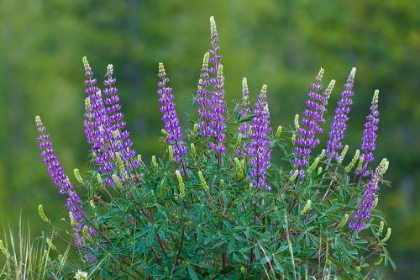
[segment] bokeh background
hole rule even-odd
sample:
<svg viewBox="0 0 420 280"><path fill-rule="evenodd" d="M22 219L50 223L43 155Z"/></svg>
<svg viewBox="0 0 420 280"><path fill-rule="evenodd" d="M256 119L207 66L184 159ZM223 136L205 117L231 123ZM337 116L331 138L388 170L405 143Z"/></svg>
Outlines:
<svg viewBox="0 0 420 280"><path fill-rule="evenodd" d="M73 168L86 172L88 147L83 131L84 97L84 73L82 57L87 56L97 79L101 80L109 63L114 65L125 120L136 150L147 162L153 154L160 155L163 150L159 142L161 123L156 91L158 63L164 62L177 102L177 109L184 126L189 127L184 111L193 113L189 99L196 90L203 55L208 49L210 40L209 17L214 16L217 24L226 79L227 100L240 98L242 77L247 77L253 103L263 83L268 85L268 97L273 127L293 125L294 114L303 112L306 95L320 67L325 69L324 86L333 78L337 81L324 128L328 131L335 105L352 67L356 67L355 94L345 141L350 147L350 157L360 145L363 127L375 88L380 90L379 102L380 120L375 159L377 164L384 156L390 160L390 168L384 179L392 181L392 188L382 186L379 207L384 213L393 232L388 248L398 267L395 273L388 266L387 279L418 279L420 258L420 125L420 2L415 0L314 1L302 0L215 0L211 1L163 0L144 1L136 0L107 1L101 0L0 0L0 221L7 227L17 228L20 212L24 221L29 220L32 236L37 236L49 227L38 217L37 206L42 203L49 218L59 225L61 217L66 217L65 199L51 183L39 154L34 116L40 115L52 138L57 153L66 172L74 183Z"/></svg>

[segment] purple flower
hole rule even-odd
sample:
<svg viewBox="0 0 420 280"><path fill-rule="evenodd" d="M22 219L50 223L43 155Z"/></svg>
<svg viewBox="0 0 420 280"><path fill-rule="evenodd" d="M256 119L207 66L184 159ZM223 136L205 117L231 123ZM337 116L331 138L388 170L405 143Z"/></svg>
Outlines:
<svg viewBox="0 0 420 280"><path fill-rule="evenodd" d="M168 133L167 140L170 145L172 145L174 158L174 162L179 162L184 154L187 152L183 139L181 128L179 122L178 116L175 109L175 103L172 101L174 97L172 94L172 88L165 86L169 82L169 78L167 78L165 70L163 63L159 63L159 73L158 75L161 80L158 84L159 88L157 92L160 96L159 101L162 105L160 111L164 114L161 120L165 123L164 130Z"/></svg>
<svg viewBox="0 0 420 280"><path fill-rule="evenodd" d="M339 150L343 148L341 141L344 137L344 133L347 127L346 123L349 119L348 115L350 111L350 106L352 103L351 97L352 97L354 93L352 90L355 76L356 68L353 68L344 87L346 88L341 94L341 99L338 101L337 106L331 127L331 131L329 133L329 139L327 143L326 152L326 156L332 156L337 161L340 157L340 156L337 150Z"/></svg>
<svg viewBox="0 0 420 280"><path fill-rule="evenodd" d="M362 168L360 170L356 170L356 174L360 174L364 177L366 177L371 173L368 169L368 164L374 160L373 151L375 150L376 146L375 142L377 137L376 132L378 129L379 117L378 119L379 114L378 109L378 100L379 90L376 90L373 97L370 108L371 112L367 117L367 121L364 126L365 128L363 132L361 148L362 152L363 153L359 156L364 159Z"/></svg>
<svg viewBox="0 0 420 280"><path fill-rule="evenodd" d="M372 209L376 206L375 201L378 196L376 193L379 189L379 183L382 179L383 174L386 172L389 162L385 159L383 159L380 164L372 175L370 180L366 185L362 200L359 202L355 216L353 221L349 223L349 228L354 230L360 232L364 229L365 223L371 216Z"/></svg>
<svg viewBox="0 0 420 280"><path fill-rule="evenodd" d="M84 123L87 140L95 154L95 161L99 166L98 171L102 174L106 174L104 182L111 186L116 185L111 177L113 172L116 171L116 153L120 153L122 160L127 171L134 170L139 164L136 158L136 152L130 148L132 144L127 131L123 131L125 124L122 120L123 114L118 112L122 106L118 104L119 98L117 94L118 90L113 85L117 80L112 77L113 73L113 65L108 65L106 74L107 80L104 81L104 85L109 87L103 91L106 96L104 100L98 87L95 86L97 79L92 79L93 73L85 56L83 62L88 80L84 81L87 88L85 92L90 95L86 101L86 110Z"/></svg>
<svg viewBox="0 0 420 280"><path fill-rule="evenodd" d="M45 134L46 129L38 115L35 119L40 135L37 139L39 143L39 148L42 150L41 155L43 158L43 163L47 165L47 170L54 185L60 187L59 194L67 194L68 197L66 205L73 217L75 222L73 235L75 240L75 245L78 247L83 247L85 237L80 234L84 225L83 221L86 216L86 214L83 209L83 205L79 196L74 190L68 178L64 173L64 169L62 168L57 156L52 148L53 145L48 134Z"/></svg>
<svg viewBox="0 0 420 280"><path fill-rule="evenodd" d="M208 72L209 52L204 55L202 68L198 84L197 97L197 103L200 104L200 108L198 110L198 114L200 118L200 122L198 124L199 134L203 136L208 135L208 123L210 118L210 114L209 110L211 103L211 93L206 89L209 84L209 76Z"/></svg>
<svg viewBox="0 0 420 280"><path fill-rule="evenodd" d="M316 82L310 86L315 90L308 93L310 100L306 101L307 109L304 110L303 114L305 117L301 119L301 124L307 128L298 128L299 137L296 141L297 146L294 151L296 157L292 160L292 164L296 165L299 171L299 178L304 178L304 173L303 168L308 165L308 158L313 148L320 143L320 140L316 138L316 135L322 133L323 131L319 124L325 122L323 115L326 111L325 105L326 106L331 91L328 88L322 95L317 92L323 88L321 83L324 71L322 68L321 68L316 78ZM293 175L295 171L291 171Z"/></svg>
<svg viewBox="0 0 420 280"><path fill-rule="evenodd" d="M243 88L242 93L242 108L239 112L240 117L243 118L247 116L251 111L249 107L250 104L249 99L249 92L246 78L243 78L242 84ZM248 138L248 133L251 126L248 122L244 122L242 123L241 123L238 129L241 134L242 134L242 138L244 139Z"/></svg>
<svg viewBox="0 0 420 280"><path fill-rule="evenodd" d="M219 158L219 163L221 163L221 155L226 149L222 142L225 140L225 119L224 114L227 112L225 108L226 104L223 100L225 92L224 89L224 84L223 67L220 63L222 57L216 54L220 48L218 44L218 36L216 27L213 16L210 18L211 28L211 37L210 50L205 55L203 61L203 65L198 86L197 97L197 102L202 106L197 110L201 120L198 125L200 135L214 138L215 142L209 143L210 148L218 152ZM211 92L206 89L211 83L215 91Z"/></svg>
<svg viewBox="0 0 420 280"><path fill-rule="evenodd" d="M252 120L252 134L248 137L252 140L248 146L248 153L250 157L250 163L251 169L250 176L253 185L259 188L264 188L271 191L271 187L267 185L265 181L266 177L266 169L270 164L271 152L270 145L271 141L267 138L272 129L268 126L270 122L270 117L268 107L266 100L266 94L267 86L263 85L261 92L258 97L253 113L255 116Z"/></svg>

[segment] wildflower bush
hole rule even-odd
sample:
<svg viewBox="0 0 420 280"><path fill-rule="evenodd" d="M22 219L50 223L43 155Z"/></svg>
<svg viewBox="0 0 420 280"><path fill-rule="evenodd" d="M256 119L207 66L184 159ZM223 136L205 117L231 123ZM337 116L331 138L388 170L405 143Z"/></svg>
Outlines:
<svg viewBox="0 0 420 280"><path fill-rule="evenodd" d="M55 279L322 279L360 279L374 274L378 280L384 276L374 268L382 264L395 266L384 245L392 233L377 207L379 186L388 167L388 161L384 158L377 167L372 166L378 123L378 90L374 94L360 147L349 162L344 162L349 147L342 144L352 102L355 67L351 71L336 108L325 148L316 153L316 147L322 147L319 136L324 130L328 100L335 84L333 79L323 91L322 81L324 70L320 69L311 88L302 117L296 114L294 127L279 127L272 131L269 108L266 100L267 86L263 85L255 103L251 106L246 78L242 80L243 89L240 101L225 102L223 67L215 21L211 17L211 48L204 55L197 91L192 99L193 107L197 108L198 116L188 116L192 127L182 131L164 64L159 63L157 99L161 103L163 155L146 164L134 150L121 113L112 65L108 66L103 91L99 87L87 59L83 58L86 91L85 135L91 147L89 172L82 176L76 168L73 174L82 188L81 195L76 191L60 164L41 118L36 117L41 155L53 182L66 197L73 232L68 244L77 249L79 258L63 264L63 256L48 262L46 269L48 277ZM51 222L39 205L40 218L52 225L53 233L46 237L50 248L57 239L68 240L68 236ZM274 157L282 157L280 167L272 163L272 152Z"/></svg>

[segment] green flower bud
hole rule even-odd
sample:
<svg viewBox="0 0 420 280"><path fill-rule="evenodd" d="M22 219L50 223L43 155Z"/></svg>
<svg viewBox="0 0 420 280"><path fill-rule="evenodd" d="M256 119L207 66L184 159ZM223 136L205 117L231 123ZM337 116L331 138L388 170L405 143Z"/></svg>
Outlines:
<svg viewBox="0 0 420 280"><path fill-rule="evenodd" d="M295 144L296 140L296 134L297 133L293 132L291 139L293 146Z"/></svg>
<svg viewBox="0 0 420 280"><path fill-rule="evenodd" d="M192 154L195 155L196 155L196 151L194 143L191 143L190 148Z"/></svg>
<svg viewBox="0 0 420 280"><path fill-rule="evenodd" d="M356 150L355 154L353 158L349 164L345 168L345 172L348 173L351 171L351 170L355 165L358 159L360 154L360 150Z"/></svg>
<svg viewBox="0 0 420 280"><path fill-rule="evenodd" d="M376 234L378 237L381 236L384 228L384 222L382 221L381 220L378 231Z"/></svg>
<svg viewBox="0 0 420 280"><path fill-rule="evenodd" d="M390 237L392 232L391 228L388 228L387 231L386 236L380 241L383 243L385 243Z"/></svg>
<svg viewBox="0 0 420 280"><path fill-rule="evenodd" d="M176 170L175 172L178 182L180 186L180 192L179 196L182 200L185 196L185 185L183 181L183 179L180 172L178 171L180 170Z"/></svg>
<svg viewBox="0 0 420 280"><path fill-rule="evenodd" d="M303 215L310 209L311 205L311 200L307 200L306 204L302 210L301 209L300 215Z"/></svg>
<svg viewBox="0 0 420 280"><path fill-rule="evenodd" d="M319 162L320 158L321 157L316 157L318 158L315 158L313 163L311 164L307 170L308 175L309 174L313 172L312 171L315 169Z"/></svg>
<svg viewBox="0 0 420 280"><path fill-rule="evenodd" d="M205 191L209 191L209 189L205 180L203 176L202 171L198 171L199 178L202 186Z"/></svg>
<svg viewBox="0 0 420 280"><path fill-rule="evenodd" d="M300 127L299 122L299 114L296 114L295 116L294 123L296 132L297 131L298 131Z"/></svg>
<svg viewBox="0 0 420 280"><path fill-rule="evenodd" d="M169 135L169 134L165 129L161 129L162 136L163 135L166 137L170 136Z"/></svg>
<svg viewBox="0 0 420 280"><path fill-rule="evenodd" d="M91 107L90 98L89 97L85 99L85 108L88 113L91 109Z"/></svg>
<svg viewBox="0 0 420 280"><path fill-rule="evenodd" d="M343 226L347 223L349 215L347 214L345 214L342 220L339 225L339 228L345 227Z"/></svg>
<svg viewBox="0 0 420 280"><path fill-rule="evenodd" d="M73 227L77 224L75 220L72 212L70 210L69 213L70 223Z"/></svg>
<svg viewBox="0 0 420 280"><path fill-rule="evenodd" d="M237 139L235 146L236 144L236 146L240 146L242 138L242 134L240 133L239 132Z"/></svg>
<svg viewBox="0 0 420 280"><path fill-rule="evenodd" d="M46 242L49 246L51 250L56 251L57 250L56 246L52 243L51 239L47 238L46 241Z"/></svg>
<svg viewBox="0 0 420 280"><path fill-rule="evenodd" d="M374 200L374 204L372 208L370 209L374 209L377 205L378 201L378 197L377 196Z"/></svg>
<svg viewBox="0 0 420 280"><path fill-rule="evenodd" d="M117 152L116 155L116 159L118 168L121 173L124 173L125 171L124 165L121 157L121 153Z"/></svg>
<svg viewBox="0 0 420 280"><path fill-rule="evenodd" d="M196 124L194 124L193 129L193 135L196 136L198 132L198 125Z"/></svg>
<svg viewBox="0 0 420 280"><path fill-rule="evenodd" d="M280 138L282 130L282 126L278 126L275 136L275 138Z"/></svg>
<svg viewBox="0 0 420 280"><path fill-rule="evenodd" d="M83 181L82 177L81 177L78 169L74 169L74 175L78 182L79 181L81 183L83 183Z"/></svg>
<svg viewBox="0 0 420 280"><path fill-rule="evenodd" d="M317 175L320 175L323 170L323 168L321 167L319 167L317 173Z"/></svg>
<svg viewBox="0 0 420 280"><path fill-rule="evenodd" d="M58 260L61 262L63 259L63 254L62 256L61 254L57 256Z"/></svg>
<svg viewBox="0 0 420 280"><path fill-rule="evenodd" d="M153 154L152 159L152 164L154 168L158 168L158 165L156 161L156 158Z"/></svg>
<svg viewBox="0 0 420 280"><path fill-rule="evenodd" d="M82 233L83 231L83 234L89 242L93 242L93 240L88 231L88 227L86 224L83 228Z"/></svg>
<svg viewBox="0 0 420 280"><path fill-rule="evenodd" d="M361 155L361 157L359 157L359 163L358 161L357 171L361 170L363 166L364 159Z"/></svg>
<svg viewBox="0 0 420 280"><path fill-rule="evenodd" d="M172 146L168 146L169 159L171 162L175 162L174 161L173 147Z"/></svg>
<svg viewBox="0 0 420 280"><path fill-rule="evenodd" d="M375 262L375 264L376 266L381 264L383 260L383 256L379 257Z"/></svg>
<svg viewBox="0 0 420 280"><path fill-rule="evenodd" d="M324 100L328 100L335 85L336 80L335 82L335 80L331 80L331 81L325 91L323 95L324 95Z"/></svg>
<svg viewBox="0 0 420 280"><path fill-rule="evenodd" d="M251 126L250 126L247 133L247 137L249 138L252 134L253 131L252 130Z"/></svg>
<svg viewBox="0 0 420 280"><path fill-rule="evenodd" d="M355 267L355 270L358 272L362 271L361 270L361 268L362 267L359 266Z"/></svg>
<svg viewBox="0 0 420 280"><path fill-rule="evenodd" d="M245 274L246 272L246 270L244 266L241 266L240 270L242 274Z"/></svg>
<svg viewBox="0 0 420 280"><path fill-rule="evenodd" d="M39 215L44 222L48 222L49 223L50 221L45 214L43 210L43 206L41 205L38 206L38 211Z"/></svg>
<svg viewBox="0 0 420 280"><path fill-rule="evenodd" d="M219 183L219 185L222 189L224 187L225 183L225 182L222 178Z"/></svg>
<svg viewBox="0 0 420 280"><path fill-rule="evenodd" d="M223 77L223 65L221 64L220 63L218 69L217 74L217 78L220 79Z"/></svg>
<svg viewBox="0 0 420 280"><path fill-rule="evenodd" d="M95 209L96 207L93 200L90 200L89 203L92 208Z"/></svg>
<svg viewBox="0 0 420 280"><path fill-rule="evenodd" d="M338 164L341 164L344 159L349 147L348 145L345 145L339 158L337 161Z"/></svg>
<svg viewBox="0 0 420 280"><path fill-rule="evenodd" d="M318 156L321 161L323 158L324 158L326 150L325 152L325 149L322 149L322 150L319 156Z"/></svg>
<svg viewBox="0 0 420 280"><path fill-rule="evenodd" d="M116 175L114 175L116 174L112 175L112 178L118 189L122 189L122 187L121 183Z"/></svg>
<svg viewBox="0 0 420 280"><path fill-rule="evenodd" d="M382 160L380 164L380 172L382 175L385 174L389 166L389 163L387 159L385 158L383 159Z"/></svg>
<svg viewBox="0 0 420 280"><path fill-rule="evenodd" d="M240 162L238 158L234 158L237 174L239 178L242 178L244 175L241 160Z"/></svg>
<svg viewBox="0 0 420 280"><path fill-rule="evenodd" d="M299 172L298 170L295 170L293 174L289 179L289 181L294 181L296 179Z"/></svg>

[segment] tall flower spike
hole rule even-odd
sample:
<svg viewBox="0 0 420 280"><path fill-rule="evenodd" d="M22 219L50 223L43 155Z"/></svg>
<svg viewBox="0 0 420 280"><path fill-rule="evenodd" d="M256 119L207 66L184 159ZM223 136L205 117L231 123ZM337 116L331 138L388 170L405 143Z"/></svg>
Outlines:
<svg viewBox="0 0 420 280"><path fill-rule="evenodd" d="M379 184L382 179L384 173L387 171L389 163L387 159L383 159L380 164L376 169L371 178L366 185L362 200L361 201L358 206L358 209L355 214L353 221L349 223L349 228L354 230L360 232L364 229L366 221L370 219L372 208L376 207L375 206L375 200L379 197L376 193L379 189Z"/></svg>
<svg viewBox="0 0 420 280"><path fill-rule="evenodd" d="M251 182L255 187L271 190L270 186L266 184L266 169L270 164L271 152L270 145L271 141L267 138L272 129L268 126L270 122L270 117L266 97L267 86L263 85L262 89L258 97L253 113L255 116L252 120L252 133L250 136L251 141L248 147L248 153L251 159L250 162L251 170L250 174Z"/></svg>
<svg viewBox="0 0 420 280"><path fill-rule="evenodd" d="M35 119L40 135L37 139L39 143L39 148L42 150L41 155L43 158L43 163L47 165L47 170L54 185L60 187L59 194L67 194L68 197L66 205L75 220L74 231L73 235L76 247L83 247L84 242L84 238L81 233L85 223L82 221L85 219L86 215L83 209L83 205L79 196L73 189L73 187L68 178L64 173L64 169L62 168L58 158L55 154L55 152L52 148L53 145L48 134L45 134L46 129L38 115ZM96 232L93 232L92 236L96 235Z"/></svg>
<svg viewBox="0 0 420 280"><path fill-rule="evenodd" d="M209 107L211 104L211 99L210 101L211 93L206 89L209 84L209 75L208 70L209 57L210 53L206 52L203 59L203 63L201 71L200 78L198 83L197 98L197 103L200 104L200 108L198 110L198 114L200 118L200 121L197 127L199 130L200 135L204 136L208 134L208 124L210 116Z"/></svg>
<svg viewBox="0 0 420 280"><path fill-rule="evenodd" d="M341 99L338 101L337 106L331 127L331 131L329 133L329 139L327 143L326 152L326 156L332 156L337 162L340 157L338 151L343 148L341 140L344 139L344 134L347 127L347 122L349 119L348 115L350 111L350 106L352 103L351 97L355 94L352 90L354 83L356 68L353 68L348 78L347 82L344 86L345 90L341 94Z"/></svg>
<svg viewBox="0 0 420 280"><path fill-rule="evenodd" d="M241 109L239 112L239 116L242 118L246 117L251 111L249 107L250 105L249 96L249 92L246 78L243 78L242 85L242 98ZM252 125L248 122L242 122L239 127L238 129L241 134L242 134L242 138L245 139L249 137L248 133L251 126Z"/></svg>
<svg viewBox="0 0 420 280"><path fill-rule="evenodd" d="M303 115L306 116L302 118L301 123L304 127L300 127L298 130L299 136L296 140L296 146L294 152L296 157L292 160L292 164L296 165L299 172L298 178L302 178L305 176L303 168L308 165L308 158L313 148L320 143L320 140L316 138L316 135L322 133L323 129L320 127L320 123L324 123L323 115L326 111L325 107L328 101L330 94L330 90L327 88L323 95L317 93L323 88L321 83L324 72L322 67L316 77L316 83L313 83L311 86L314 91L310 91L308 95L311 99L305 102L308 108L304 110ZM294 174L293 170L290 175Z"/></svg>
<svg viewBox="0 0 420 280"><path fill-rule="evenodd" d="M209 129L209 135L215 138L216 143L212 142L209 146L216 151L219 155L219 165L221 158L221 153L225 152L226 148L223 143L226 137L224 133L225 131L225 119L224 115L226 112L225 108L226 104L223 100L224 94L224 86L223 65L219 64L216 79L212 79L215 92L212 93L212 99L210 108L212 112L210 116Z"/></svg>
<svg viewBox="0 0 420 280"><path fill-rule="evenodd" d="M104 85L109 87L103 91L105 95L105 99L103 99L100 90L95 86L96 80L92 79L93 73L85 56L83 62L85 67L86 75L90 80L84 81L88 88L86 90L90 98L85 101L86 108L85 119L84 123L87 140L96 156L94 160L99 166L98 171L102 174L106 174L104 182L111 186L116 185L112 179L112 173L116 168L116 153L120 153L125 166L126 170L134 170L140 164L136 158L136 152L130 148L132 144L127 131L123 131L125 124L122 120L123 114L118 112L122 106L118 104L119 98L117 94L118 90L113 86L117 80L112 77L113 73L113 65L108 65L106 74L107 80L104 81Z"/></svg>
<svg viewBox="0 0 420 280"><path fill-rule="evenodd" d="M122 159L127 170L133 169L139 166L139 163L136 158L136 152L130 148L133 144L129 137L129 132L123 128L127 125L123 121L123 114L119 111L122 107L119 103L118 89L112 85L114 85L116 81L116 78L113 78L113 73L114 69L112 64L109 64L107 68L106 79L103 83L108 87L103 90L103 94L105 95L104 103L106 108L105 107L105 111L109 119L110 131L114 139L112 144L114 153L119 152L121 153Z"/></svg>
<svg viewBox="0 0 420 280"><path fill-rule="evenodd" d="M366 117L367 121L364 126L366 127L363 132L361 148L362 152L360 156L364 159L362 168L356 171L356 174L361 175L366 178L370 173L368 169L368 164L374 160L373 152L376 147L376 139L377 137L376 132L378 129L379 117L378 119L379 114L378 109L378 100L379 90L376 90L373 97L370 109L371 113Z"/></svg>
<svg viewBox="0 0 420 280"><path fill-rule="evenodd" d="M175 162L179 162L184 154L187 152L187 148L184 143L182 133L180 126L178 117L175 109L175 105L172 101L174 97L172 94L172 88L165 86L169 82L169 78L167 78L165 70L163 63L159 63L159 73L158 75L161 80L158 84L158 88L159 88L157 92L160 96L159 101L162 105L160 111L164 114L162 120L165 124L164 129L168 134L167 139L168 143L173 147L173 154Z"/></svg>

